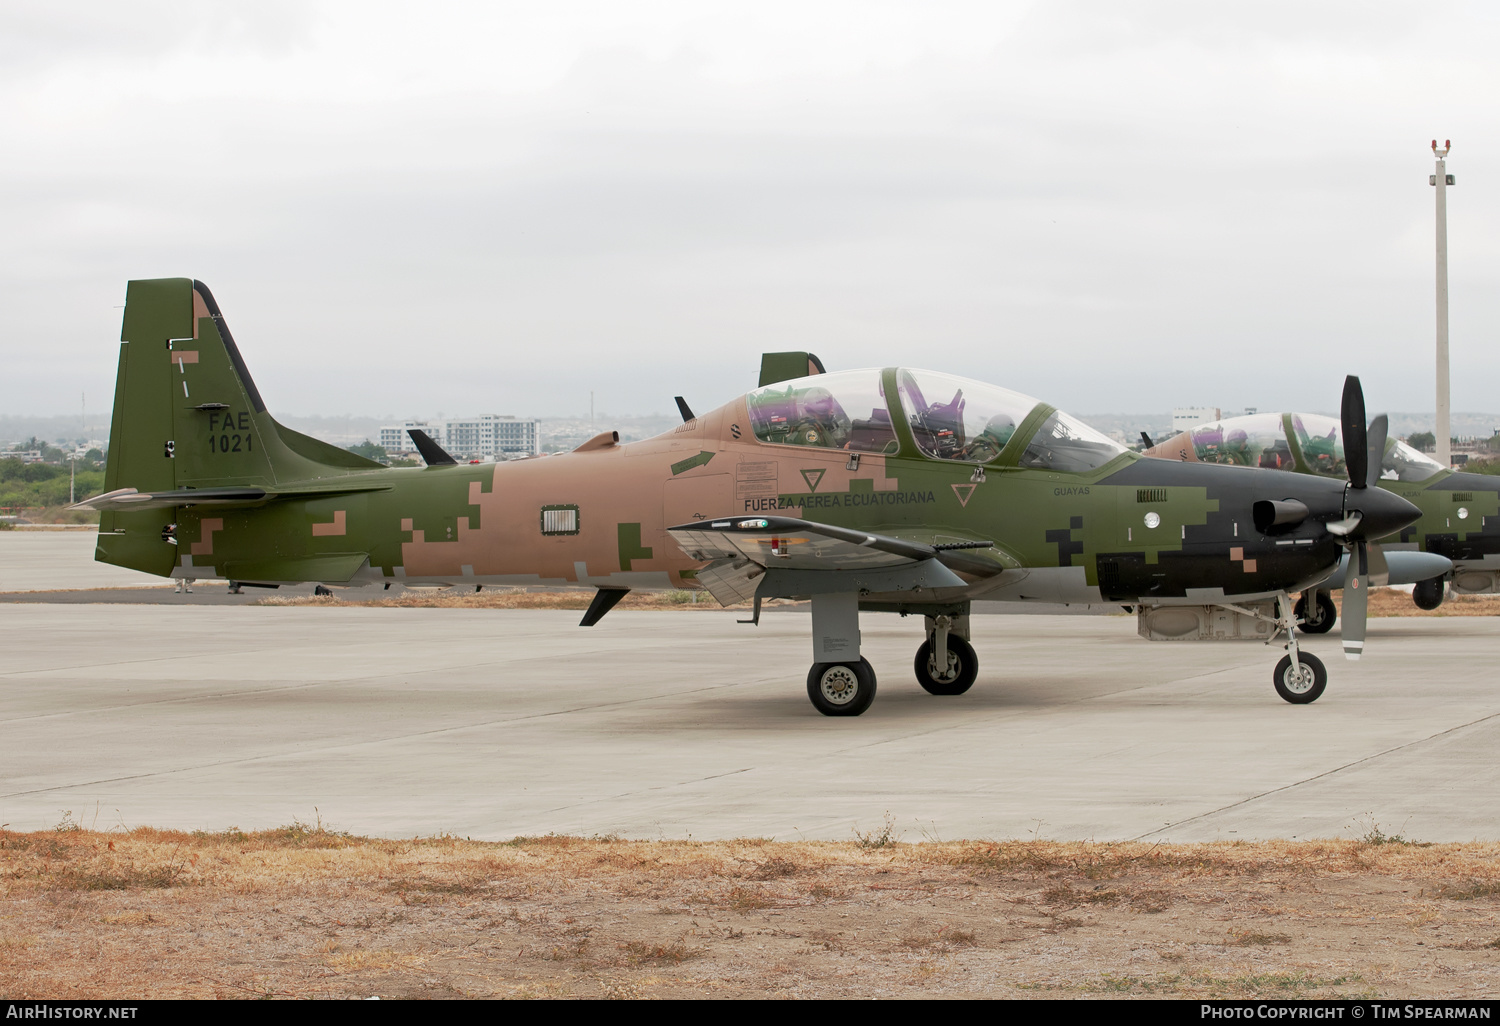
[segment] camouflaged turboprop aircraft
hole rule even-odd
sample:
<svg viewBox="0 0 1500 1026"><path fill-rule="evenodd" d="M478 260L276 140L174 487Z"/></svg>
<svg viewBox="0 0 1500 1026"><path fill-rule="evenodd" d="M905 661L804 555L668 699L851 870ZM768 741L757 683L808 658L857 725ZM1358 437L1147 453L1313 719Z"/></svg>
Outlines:
<svg viewBox="0 0 1500 1026"><path fill-rule="evenodd" d="M1323 663L1297 648L1291 593L1326 578L1344 550L1405 527L1419 512L1401 497L1366 485L1361 461L1349 459L1350 480L1141 458L1057 409L1011 391L935 372L897 368L823 372L809 353L766 355L760 388L697 417L681 402L685 423L665 435L626 445L606 431L566 454L492 464L390 469L284 427L271 418L208 288L184 278L129 283L104 494L82 504L102 512L96 559L164 576L227 578L253 585L586 585L599 589L581 624L593 625L631 588L705 588L723 604L751 600L779 597L810 597L814 656L806 687L815 707L826 715L859 715L875 697L876 675L860 653L860 611L923 615L927 634L914 659L918 682L932 694L963 694L978 674L968 626L972 599L1123 603L1139 609L1139 633L1154 640L1287 639L1274 687L1290 703L1312 702L1327 685ZM1345 424L1363 431L1363 410L1350 408ZM1345 649L1356 656L1361 643L1348 624Z"/></svg>
<svg viewBox="0 0 1500 1026"><path fill-rule="evenodd" d="M1415 504L1423 512L1420 519L1369 550L1377 565L1372 571L1373 584L1412 584L1414 604L1424 609L1436 609L1444 599L1446 582L1459 594L1500 594L1500 477L1453 471L1397 439L1387 439L1377 484ZM1264 413L1231 418L1194 427L1145 450L1147 456L1180 461L1277 468L1339 479L1347 472L1341 424L1329 417L1302 413ZM1329 592L1340 587L1343 575L1337 572L1298 599L1299 628L1309 633L1325 633L1333 627L1337 615Z"/></svg>

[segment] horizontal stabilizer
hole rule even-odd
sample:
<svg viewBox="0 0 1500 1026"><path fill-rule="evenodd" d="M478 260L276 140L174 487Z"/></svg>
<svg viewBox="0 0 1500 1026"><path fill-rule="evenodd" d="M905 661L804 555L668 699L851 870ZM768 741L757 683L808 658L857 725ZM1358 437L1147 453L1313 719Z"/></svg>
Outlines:
<svg viewBox="0 0 1500 1026"><path fill-rule="evenodd" d="M262 505L276 500L326 498L355 493L388 490L389 484L356 484L338 480L326 485L269 489L251 486L237 486L213 488L190 488L148 492L141 492L134 488L120 488L73 504L67 509L118 512L163 509L184 506L243 507Z"/></svg>
<svg viewBox="0 0 1500 1026"><path fill-rule="evenodd" d="M267 498L267 490L257 487L221 487L223 488L178 489L150 492L141 492L134 488L120 488L76 503L67 508L73 510L102 511L124 511L172 508L183 505L238 506L263 503Z"/></svg>

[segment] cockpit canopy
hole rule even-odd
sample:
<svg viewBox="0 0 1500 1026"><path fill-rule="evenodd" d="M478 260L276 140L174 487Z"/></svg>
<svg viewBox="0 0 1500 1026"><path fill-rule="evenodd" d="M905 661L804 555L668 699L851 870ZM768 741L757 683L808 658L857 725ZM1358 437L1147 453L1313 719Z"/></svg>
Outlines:
<svg viewBox="0 0 1500 1026"><path fill-rule="evenodd" d="M1341 424L1335 418L1323 415L1265 413L1226 419L1188 429L1197 461L1277 469L1297 469L1332 477L1347 476ZM1396 439L1387 439L1381 478L1387 480L1422 481L1443 469L1442 465ZM1295 458L1288 440L1288 424L1300 455Z"/></svg>
<svg viewBox="0 0 1500 1026"><path fill-rule="evenodd" d="M1125 451L1123 446L1066 414L1045 406L1029 396L966 378L924 370L902 368L849 370L780 382L749 393L747 399L753 431L761 442L895 455L901 448L886 391L886 382L894 380L903 419L919 452L933 459L982 464L993 462L1010 447L1009 463L1027 467L1079 472L1099 468ZM1039 409L1038 418L1042 422L1033 429L1026 420Z"/></svg>

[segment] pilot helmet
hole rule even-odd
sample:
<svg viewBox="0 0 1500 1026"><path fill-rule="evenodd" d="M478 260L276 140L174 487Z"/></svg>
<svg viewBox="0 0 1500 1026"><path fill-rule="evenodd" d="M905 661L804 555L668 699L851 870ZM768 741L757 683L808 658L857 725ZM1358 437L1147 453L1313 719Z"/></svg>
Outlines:
<svg viewBox="0 0 1500 1026"><path fill-rule="evenodd" d="M1003 448L1017 429L1013 418L1008 413L1000 413L991 417L987 422L981 433L981 437L986 437L994 442L998 448Z"/></svg>

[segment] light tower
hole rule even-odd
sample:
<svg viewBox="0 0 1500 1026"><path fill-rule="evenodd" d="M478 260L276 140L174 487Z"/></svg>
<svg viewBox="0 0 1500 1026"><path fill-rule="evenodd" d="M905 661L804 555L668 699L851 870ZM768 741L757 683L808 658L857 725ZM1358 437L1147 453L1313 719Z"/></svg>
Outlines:
<svg viewBox="0 0 1500 1026"><path fill-rule="evenodd" d="M1455 184L1454 176L1446 174L1445 159L1451 148L1451 140L1445 140L1442 149L1434 139L1431 145L1436 158L1435 172L1430 178L1430 182L1436 189L1436 414L1435 436L1437 460L1445 466L1451 466L1450 436L1448 272L1446 218L1446 187Z"/></svg>

